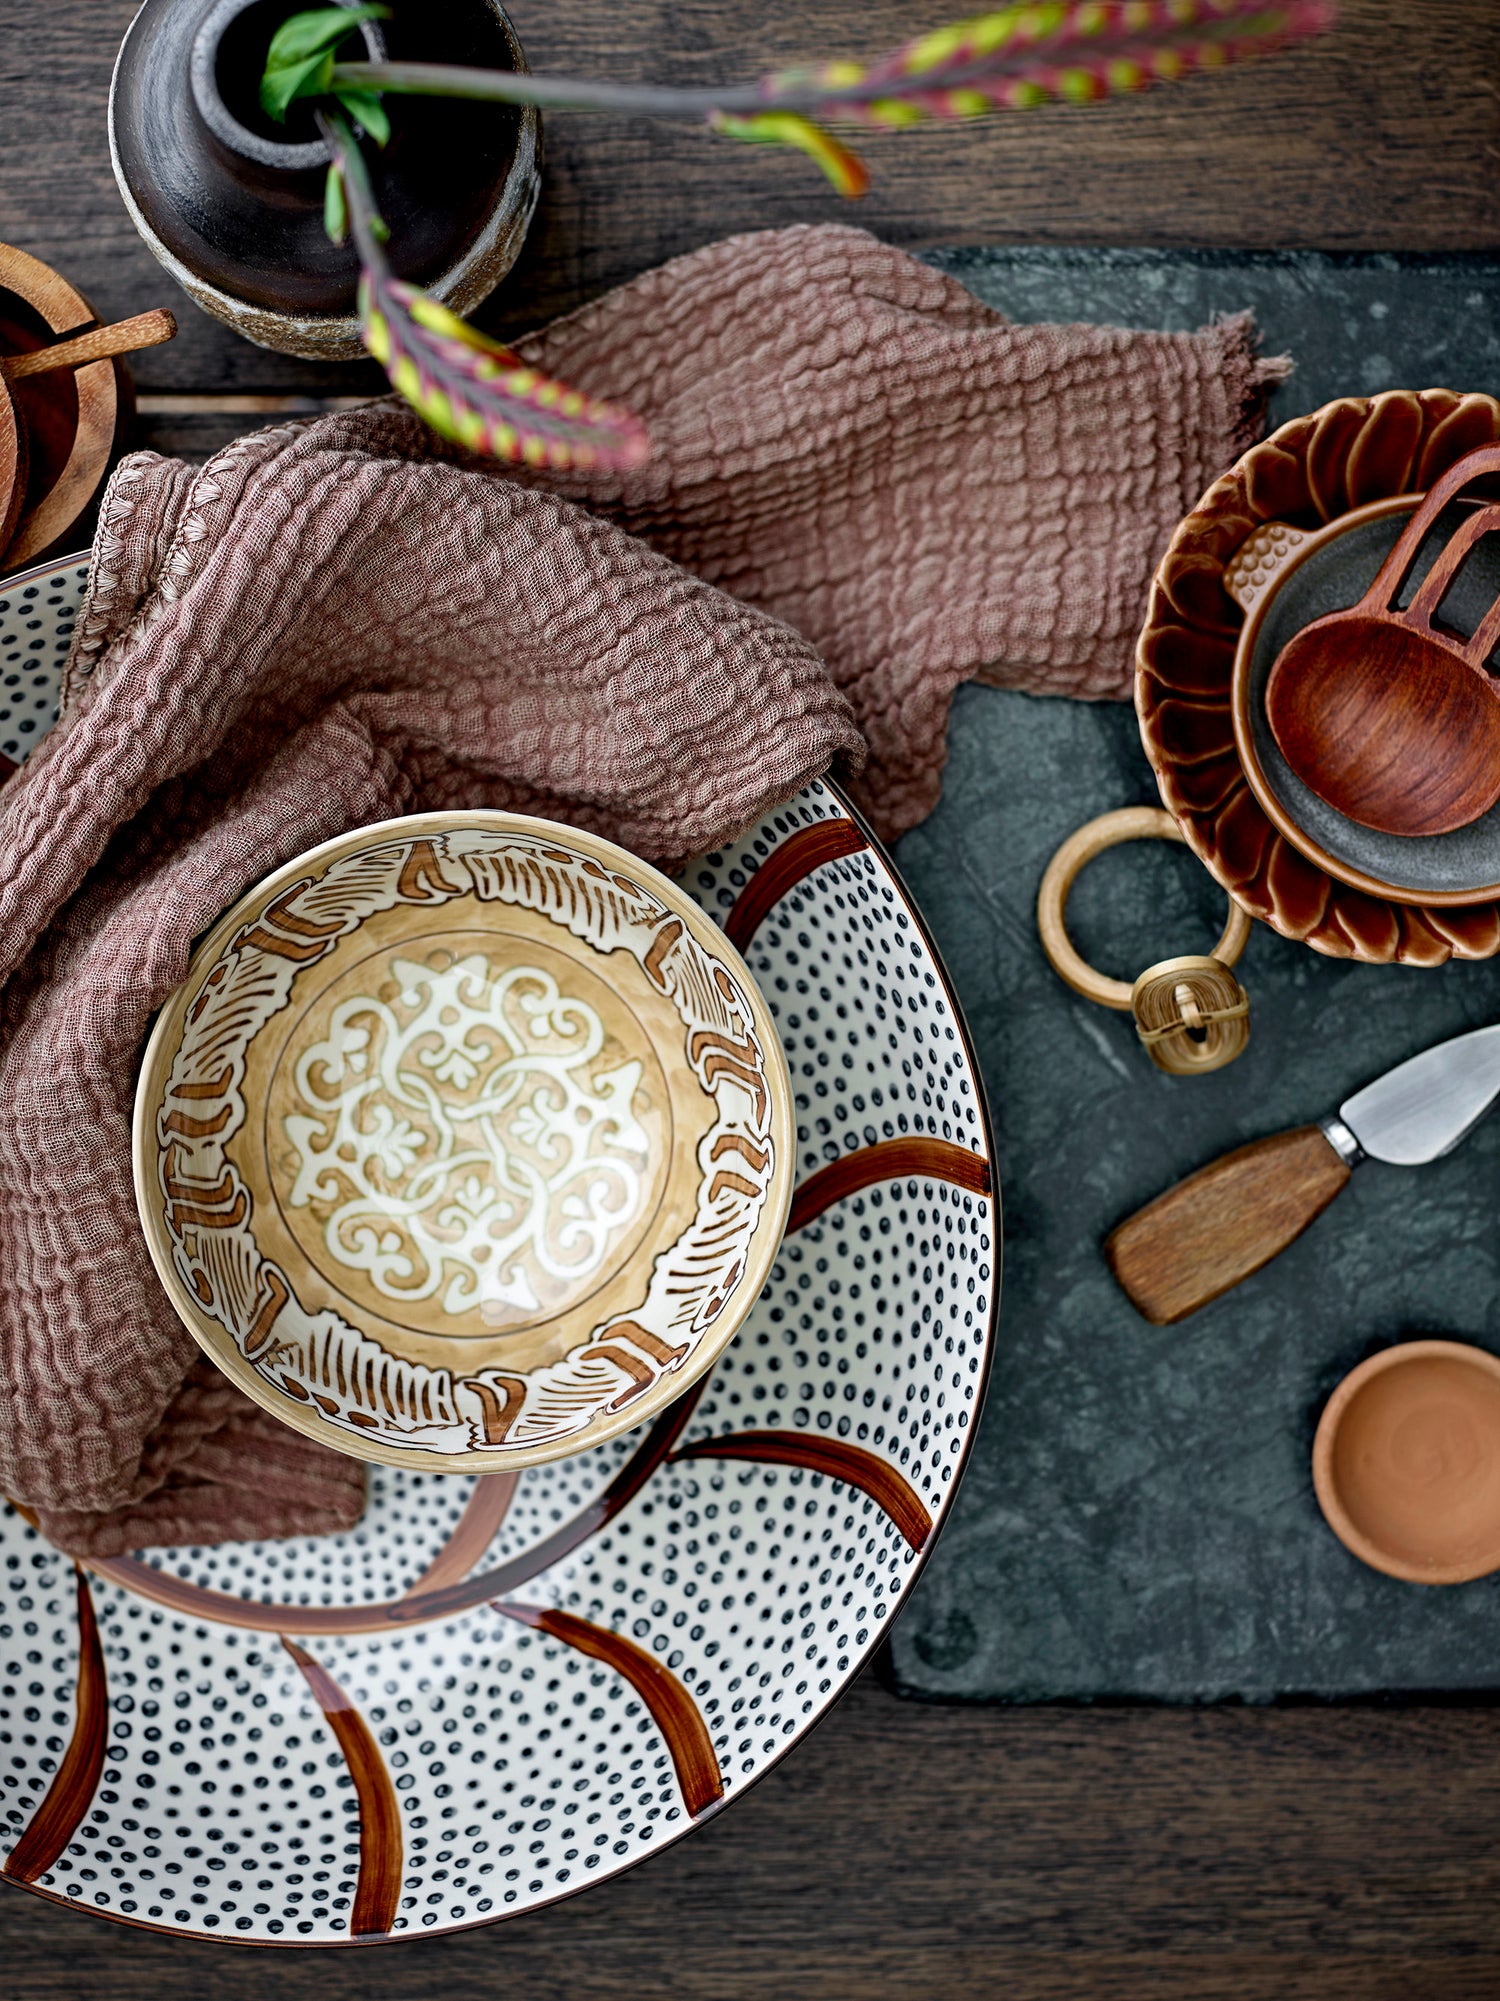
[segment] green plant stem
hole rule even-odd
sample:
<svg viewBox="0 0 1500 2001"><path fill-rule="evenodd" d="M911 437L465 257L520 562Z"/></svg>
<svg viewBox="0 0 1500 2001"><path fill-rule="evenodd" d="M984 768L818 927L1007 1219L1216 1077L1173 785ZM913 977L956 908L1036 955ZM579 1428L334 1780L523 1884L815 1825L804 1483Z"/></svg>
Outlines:
<svg viewBox="0 0 1500 2001"><path fill-rule="evenodd" d="M383 225L364 156L343 113L328 106L317 110L317 123L332 152L335 165L344 178L350 227L361 263L377 271L384 270L387 261L379 239Z"/></svg>
<svg viewBox="0 0 1500 2001"><path fill-rule="evenodd" d="M338 62L332 67L332 88L532 105L542 109L570 109L703 120L717 113L740 115L776 110L828 115L837 108L974 87L989 88L1009 77L1024 77L1037 68L1038 51L1020 46L1011 54L995 54L927 76L892 74L881 65L849 84L833 84L815 72L788 72L768 90L765 80L747 85L691 89L538 76L532 73L418 62ZM1083 52L1092 63L1180 41L1182 32L1160 24L1126 36L1091 39ZM1243 17L1203 25L1197 38L1205 43L1244 35Z"/></svg>
<svg viewBox="0 0 1500 2001"><path fill-rule="evenodd" d="M534 105L543 109L574 109L702 119L716 109L750 111L766 108L766 99L756 85L716 91L613 84L537 76L529 73L411 62L335 64L331 81L334 88ZM808 93L808 103L826 102L827 90Z"/></svg>

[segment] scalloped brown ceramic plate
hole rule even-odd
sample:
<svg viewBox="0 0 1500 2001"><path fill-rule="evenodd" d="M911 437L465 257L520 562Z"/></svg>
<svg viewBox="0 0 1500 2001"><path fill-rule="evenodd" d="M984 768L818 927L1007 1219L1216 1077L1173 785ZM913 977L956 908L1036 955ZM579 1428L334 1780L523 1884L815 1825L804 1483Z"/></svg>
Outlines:
<svg viewBox="0 0 1500 2001"><path fill-rule="evenodd" d="M1143 742L1165 804L1181 825L1188 844L1232 897L1279 932L1328 955L1373 963L1442 964L1450 958L1486 959L1500 952L1500 900L1405 902L1335 878L1276 825L1249 782L1235 733L1232 692L1234 662L1245 614L1225 588L1225 570L1257 530L1276 521L1310 532L1372 503L1423 490L1467 452L1500 437L1500 400L1434 388L1339 400L1283 426L1218 479L1179 526L1153 580L1146 624L1137 646L1136 704Z"/></svg>

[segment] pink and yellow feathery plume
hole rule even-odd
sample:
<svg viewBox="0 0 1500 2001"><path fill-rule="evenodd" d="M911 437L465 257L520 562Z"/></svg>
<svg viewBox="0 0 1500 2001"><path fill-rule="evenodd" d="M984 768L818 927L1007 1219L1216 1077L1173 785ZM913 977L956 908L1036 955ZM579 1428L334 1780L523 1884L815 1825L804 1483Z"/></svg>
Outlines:
<svg viewBox="0 0 1500 2001"><path fill-rule="evenodd" d="M721 112L710 113L709 126L721 135L749 142L788 145L802 151L817 162L839 194L849 199L861 196L869 185L869 172L862 159L812 120L792 111L768 111L742 116Z"/></svg>
<svg viewBox="0 0 1500 2001"><path fill-rule="evenodd" d="M364 344L385 369L395 389L437 433L473 451L514 463L576 471L629 468L644 462L651 450L648 430L630 411L583 393L533 368L512 349L482 334L425 292L393 275L382 248L386 228L377 210L363 158L343 117L330 111L319 119L334 156L329 172L325 212L330 237L339 242L352 229L361 262L357 309Z"/></svg>
<svg viewBox="0 0 1500 2001"><path fill-rule="evenodd" d="M1335 11L1330 0L1073 0L1073 4L1020 5L972 18L922 36L871 66L848 62L772 73L760 83L768 111L735 118L713 115L708 122L727 136L792 143L818 159L842 193L861 193L866 180L858 158L812 122L814 117L890 129L932 120L956 120L1055 101L1086 103L1270 53L1329 28ZM798 102L797 131L774 129L790 115L773 107L787 98ZM809 117L809 93L821 94Z"/></svg>
<svg viewBox="0 0 1500 2001"><path fill-rule="evenodd" d="M932 120L958 120L1055 101L1085 103L1260 56L1324 31L1334 20L1333 0L1032 0L961 21L919 37L873 64L851 61L781 70L747 86L690 89L470 70L454 64L335 62L335 45L351 13L334 7L294 18L276 39L286 46L262 87L276 116L298 95L334 92L358 120L390 90L699 121L735 140L794 146L815 159L846 196L862 193L868 178L856 155L824 129L823 121L845 121L868 128L896 128Z"/></svg>
<svg viewBox="0 0 1500 2001"><path fill-rule="evenodd" d="M1085 103L1262 55L1327 30L1334 17L1333 0L1038 0L973 17L915 39L873 65L849 62L779 71L748 87L711 91L576 82L440 65L338 63L337 47L357 20L384 9L324 7L286 22L274 40L261 95L277 118L299 95L321 98L320 123L334 150L327 200L328 231L338 241L352 227L363 268L358 305L365 342L400 392L439 433L472 450L532 466L582 470L633 467L650 455L648 432L630 412L547 378L392 272L381 248L384 234L365 164L345 114L379 144L388 128L380 97L391 89L699 119L728 138L796 147L816 160L842 195L861 195L869 180L862 161L817 121L831 119L879 129L970 117L1054 101Z"/></svg>
<svg viewBox="0 0 1500 2001"><path fill-rule="evenodd" d="M367 264L361 278L358 311L365 345L386 370L396 390L435 431L473 451L529 466L581 471L635 466L649 456L650 442L645 426L627 410L589 396L534 369L512 350L484 336L419 289Z"/></svg>

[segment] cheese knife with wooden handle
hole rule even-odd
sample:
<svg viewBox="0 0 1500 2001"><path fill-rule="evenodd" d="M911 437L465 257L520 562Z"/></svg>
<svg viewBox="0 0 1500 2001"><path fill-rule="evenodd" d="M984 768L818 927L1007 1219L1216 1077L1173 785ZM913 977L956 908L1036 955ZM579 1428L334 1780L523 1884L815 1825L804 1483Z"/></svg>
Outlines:
<svg viewBox="0 0 1500 2001"><path fill-rule="evenodd" d="M1273 1135L1234 1150L1187 1178L1119 1225L1105 1242L1104 1255L1118 1281L1142 1316L1159 1326L1183 1319L1260 1269L1305 1230L1345 1186L1354 1167L1366 1157L1398 1166L1421 1166L1456 1148L1500 1096L1500 1027L1499 1023L1436 1044L1365 1087L1316 1124Z"/></svg>

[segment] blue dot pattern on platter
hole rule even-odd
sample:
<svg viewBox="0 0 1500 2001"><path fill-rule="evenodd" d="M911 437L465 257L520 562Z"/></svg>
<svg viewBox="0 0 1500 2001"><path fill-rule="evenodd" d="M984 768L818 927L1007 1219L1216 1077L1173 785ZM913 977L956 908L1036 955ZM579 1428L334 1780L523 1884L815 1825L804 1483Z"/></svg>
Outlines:
<svg viewBox="0 0 1500 2001"><path fill-rule="evenodd" d="M56 721L63 670L87 582L88 559L70 556L51 566L41 566L0 580L0 753L13 764L22 763Z"/></svg>

